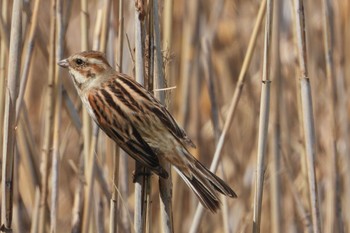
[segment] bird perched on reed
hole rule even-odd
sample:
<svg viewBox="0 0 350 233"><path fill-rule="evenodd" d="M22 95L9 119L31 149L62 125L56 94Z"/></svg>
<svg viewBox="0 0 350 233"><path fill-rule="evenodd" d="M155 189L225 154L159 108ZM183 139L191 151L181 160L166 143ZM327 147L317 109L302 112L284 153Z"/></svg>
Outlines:
<svg viewBox="0 0 350 233"><path fill-rule="evenodd" d="M237 197L234 191L221 179L206 168L194 157L190 153L186 147L194 147L193 143L167 110L153 95L130 77L114 70L107 61L103 53L95 51L85 51L71 56L58 62L61 67L68 68L71 78L77 91L89 114L99 127L127 153L136 160L164 179L168 178L168 174L160 165L159 158L163 158L171 164L186 183L194 192L204 206L213 212L219 210L220 204L217 192L230 197Z"/></svg>

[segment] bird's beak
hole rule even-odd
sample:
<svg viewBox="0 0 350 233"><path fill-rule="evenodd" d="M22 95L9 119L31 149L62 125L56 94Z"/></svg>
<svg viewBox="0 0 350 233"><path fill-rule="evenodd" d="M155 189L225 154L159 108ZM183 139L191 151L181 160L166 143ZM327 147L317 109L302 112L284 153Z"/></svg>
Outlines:
<svg viewBox="0 0 350 233"><path fill-rule="evenodd" d="M58 65L64 68L68 68L69 64L68 60L66 59L64 59L60 61L57 63Z"/></svg>

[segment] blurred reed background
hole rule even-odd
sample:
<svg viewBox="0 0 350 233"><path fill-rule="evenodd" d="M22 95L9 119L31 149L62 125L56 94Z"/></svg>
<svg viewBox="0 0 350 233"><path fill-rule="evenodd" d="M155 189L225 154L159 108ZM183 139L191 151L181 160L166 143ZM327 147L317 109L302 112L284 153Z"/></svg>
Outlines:
<svg viewBox="0 0 350 233"><path fill-rule="evenodd" d="M350 5L349 1L333 0L314 1L308 0L274 1L206 0L176 1L170 0L118 1L104 0L82 1L60 0L43 1L0 0L0 124L2 131L0 144L2 148L1 231L12 232L111 232L350 232L350 187L349 100L350 50ZM174 172L172 182L159 182L156 175L139 177L133 184L134 162L116 147L102 132L98 133L83 108L67 72L56 65L57 61L74 53L92 49L105 52L108 60L118 70L137 78L164 103L197 145L197 149L190 151L204 164L217 172L238 194L238 199L222 199L222 210L214 215L200 207L194 195Z"/></svg>

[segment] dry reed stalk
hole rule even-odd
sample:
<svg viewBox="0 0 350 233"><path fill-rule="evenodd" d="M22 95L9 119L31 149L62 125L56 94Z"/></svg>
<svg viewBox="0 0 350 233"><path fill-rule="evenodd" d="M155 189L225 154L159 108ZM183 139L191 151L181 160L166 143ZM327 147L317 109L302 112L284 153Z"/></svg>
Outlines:
<svg viewBox="0 0 350 233"><path fill-rule="evenodd" d="M287 188L288 186L291 193L296 206L297 212L303 224L304 230L306 232L311 233L313 232L312 221L309 214L305 208L303 203L302 196L303 195L299 195L298 191L298 187L294 184L292 176L292 172L291 165L292 163L287 156L282 154L282 159L285 169L286 173Z"/></svg>
<svg viewBox="0 0 350 233"><path fill-rule="evenodd" d="M161 228L163 233L169 233L174 232L173 223L172 197L172 183L171 168L170 163L164 160L160 160L160 165L166 170L169 175L168 179L159 178L160 209L161 221ZM153 0L153 19L154 39L155 53L154 60L155 64L154 81L154 89L160 89L165 87L165 78L163 70L163 58L161 50L160 27L158 12L158 0ZM155 96L161 103L165 105L165 95L164 91L155 91ZM152 80L152 75L148 77ZM153 51L153 46L151 48ZM153 31L150 32L153 34Z"/></svg>
<svg viewBox="0 0 350 233"><path fill-rule="evenodd" d="M128 233L131 231L130 217L128 209L128 202L126 201L129 195L128 182L128 156L121 148L119 151L119 174L115 174L119 176L119 184L118 184L120 192L121 199L118 203L121 222L120 227L123 227L119 230L126 233ZM119 72L123 72L123 61L124 35L124 0L119 0L119 13L118 20L119 18L118 33L118 48L116 62L117 60L117 69ZM113 192L118 191L114 186Z"/></svg>
<svg viewBox="0 0 350 233"><path fill-rule="evenodd" d="M110 153L109 153L112 157L113 164L112 171L112 194L110 200L110 204L109 227L109 233L113 233L117 232L117 228L120 217L118 219L117 209L118 211L118 194L117 190L118 186L119 170L119 148L114 141L107 137L106 140L106 147L109 147ZM110 24L109 28L110 32L109 33L109 40L108 47L109 47L108 51L115 52L115 47L119 47L121 45L114 46L115 29ZM111 8L111 15L108 20L110 21L114 20L116 12L116 5L119 6L120 2L119 0L118 3L112 3L114 4ZM117 57L113 55L115 54L111 54L111 57L113 60ZM117 43L121 43L120 39ZM111 24L114 22L108 22ZM119 60L118 63L119 65Z"/></svg>
<svg viewBox="0 0 350 233"><path fill-rule="evenodd" d="M62 94L61 73L61 69L57 67L55 70L55 77L54 84L55 88L54 92L55 100L55 111L54 122L53 137L52 158L51 195L50 224L50 232L53 233L57 232L58 205L59 183L59 173L60 147L61 139L60 141L61 125L62 103ZM57 0L56 5L56 46L55 53L56 63L62 59L63 59L64 47L64 39L65 31L64 33L63 14L63 4L62 0Z"/></svg>
<svg viewBox="0 0 350 233"><path fill-rule="evenodd" d="M190 88L191 84L190 83L194 65L196 61L195 58L198 51L198 43L197 43L199 35L199 13L200 1L187 1L184 5L184 15L185 19L183 21L182 45L181 58L181 72L180 70L182 97L181 102L179 122L186 129L188 124L189 116L189 106Z"/></svg>
<svg viewBox="0 0 350 233"><path fill-rule="evenodd" d="M93 122L93 136L90 143L90 151L88 161L85 161L85 165L87 165L85 174L86 180L84 200L84 204L82 228L82 232L88 232L97 231L99 226L98 221L99 214L97 213L96 202L99 202L100 195L94 186L95 179L100 182L102 189L107 186L107 193L109 194L108 186L103 184L105 183L102 177L102 172L100 168L97 163L98 162L95 157L95 152L97 156L97 151L99 142L98 137L99 127ZM100 48L101 35L102 23L103 16L102 5L97 11L97 18L95 23L93 45L93 50L99 50Z"/></svg>
<svg viewBox="0 0 350 233"><path fill-rule="evenodd" d="M36 0L34 4L34 7L32 17L30 21L31 21L31 25L29 31L29 35L25 45L24 48L26 52L25 52L23 64L23 71L22 71L20 87L19 92L16 108L16 122L18 122L18 120L20 113L22 104L24 100L23 99L25 92L27 84L28 77L29 71L31 65L32 57L36 35L37 26L38 18L38 12L39 8L40 0Z"/></svg>
<svg viewBox="0 0 350 233"><path fill-rule="evenodd" d="M334 21L331 3L324 0L322 1L323 21L323 33L325 53L326 69L327 80L328 80L330 112L329 120L332 127L330 137L330 159L331 161L329 169L329 176L330 178L328 182L329 186L329 192L327 192L328 200L329 205L327 209L325 221L325 232L341 232L344 228L342 220L339 195L341 191L339 185L339 169L338 164L339 156L339 152L337 148L339 141L340 134L339 129L339 119L337 115L338 111L338 99L336 87L336 78L333 55L334 53L334 38L331 28Z"/></svg>
<svg viewBox="0 0 350 233"><path fill-rule="evenodd" d="M34 202L35 195L35 191L39 184L37 174L36 174L34 169L33 162L31 159L32 154L31 154L29 146L27 140L27 135L24 128L25 128L23 121L20 121L20 122L16 136L17 150L19 155L20 154L21 155L20 162L21 163L24 169L20 173L24 173L26 178L27 178L26 183L26 195L28 195L29 194L31 201Z"/></svg>
<svg viewBox="0 0 350 233"><path fill-rule="evenodd" d="M129 157L124 151L120 149L119 154L120 157L119 162L120 167L119 170L119 186L121 199L118 203L119 208L121 217L121 227L122 227L121 231L127 233L131 232L132 225L130 223L129 219L130 217L127 199L129 195L128 180L129 175L127 174L129 173L128 168L128 157Z"/></svg>
<svg viewBox="0 0 350 233"><path fill-rule="evenodd" d="M2 42L5 47L3 48L8 48L10 47L9 36L9 31L7 25L6 26L7 20L7 13L4 13L4 10L7 11L7 7L8 1L3 1L3 8L4 6L2 13L2 17L0 17L0 34ZM8 52L6 49L6 53Z"/></svg>
<svg viewBox="0 0 350 233"><path fill-rule="evenodd" d="M4 111L5 100L6 90L5 82L6 78L6 72L8 48L9 48L8 41L6 42L8 35L4 33L5 34L1 34L0 43L0 112L3 113ZM7 11L8 3L8 2L9 1L5 0L1 3L2 9L0 13L1 15L0 20L3 22L0 24L6 24L7 22L8 9ZM3 129L4 118L4 114L0 114L0 129ZM3 134L1 134L0 137L0 149L2 152L3 142Z"/></svg>
<svg viewBox="0 0 350 233"><path fill-rule="evenodd" d="M39 233L43 233L46 232L47 210L48 181L49 175L49 163L51 152L53 137L53 126L55 106L55 92L54 88L55 81L56 59L55 55L56 31L56 0L51 0L51 7L50 30L49 53L49 64L48 83L46 95L46 100L45 125L45 129L43 143L41 167L41 191L39 212L38 217L39 217L38 221Z"/></svg>
<svg viewBox="0 0 350 233"><path fill-rule="evenodd" d="M37 187L35 193L35 200L33 206L33 211L32 215L33 217L31 222L30 233L37 233L39 228L37 219L38 220L40 201L40 189L41 188Z"/></svg>
<svg viewBox="0 0 350 233"><path fill-rule="evenodd" d="M273 26L275 29L272 33L272 51L271 72L272 80L274 80L275 85L272 86L272 91L274 108L272 113L273 127L273 140L271 140L271 145L272 150L271 157L271 179L270 192L271 196L270 200L271 212L271 218L272 232L277 233L282 232L282 224L283 214L282 216L281 183L280 175L281 167L281 110L283 102L282 81L280 65L281 65L280 56L280 25L282 7L280 1L274 1L274 15Z"/></svg>
<svg viewBox="0 0 350 233"><path fill-rule="evenodd" d="M172 44L172 38L173 32L172 34L173 26L173 0L168 0L164 2L163 15L164 19L162 31L163 33L162 37L163 41L163 50L167 51L167 54L171 54ZM168 80L172 80L171 76L170 67L170 62L165 62L165 65L164 72Z"/></svg>
<svg viewBox="0 0 350 233"><path fill-rule="evenodd" d="M302 107L303 126L304 134L306 157L306 162L308 178L309 192L309 199L311 207L311 211L313 226L313 231L317 233L321 232L321 227L319 209L317 186L315 167L314 163L315 151L315 142L314 125L312 104L311 91L310 81L308 76L307 59L306 41L305 30L305 21L303 1L301 0L296 0L294 4L295 4L294 14L296 15L296 32L298 53L298 57L300 69L300 77L299 75L301 101Z"/></svg>
<svg viewBox="0 0 350 233"><path fill-rule="evenodd" d="M304 147L303 146L299 146L298 148L300 156L301 172L301 176L303 177L302 190L304 198L309 196L308 189L307 178L308 180L306 160L306 152ZM297 104L298 112L297 110L298 118L298 122L299 122L298 126L299 140L300 142L304 141L304 133L303 126L302 122L303 122L302 110L301 91L298 78L297 80L296 78L295 81L297 89ZM296 15L294 14L295 2L296 1L290 1L290 7L292 16L293 40L293 44L297 44L296 23ZM296 45L294 49L296 54L298 53L298 50ZM299 67L296 68L299 69Z"/></svg>
<svg viewBox="0 0 350 233"><path fill-rule="evenodd" d="M13 232L23 232L24 223L23 221L24 219L23 212L24 205L23 207L22 197L23 193L21 192L20 194L19 189L19 168L20 170L19 163L19 157L17 156L15 157L14 158L13 179L14 180L13 185ZM16 148L15 149L15 153L18 154L18 147ZM25 192L24 195L26 194Z"/></svg>
<svg viewBox="0 0 350 233"><path fill-rule="evenodd" d="M119 175L118 177L119 171L119 148L116 143L112 140L106 136L106 149L109 145L109 153L106 153L107 157L108 155L112 156L112 172L111 170L112 176L112 186L109 185L109 192L110 196L109 203L110 201L109 208L109 229L108 229L110 233L115 233L118 231L117 227L120 222L120 214L118 214L118 181ZM115 52L115 48L119 45L114 46L116 41L115 38L115 28L112 26L113 24L112 20L116 17L115 14L116 10L113 4L111 11L110 21L108 41L107 50L109 53L109 60L111 60L111 64L115 64L115 57L116 59ZM113 3L118 5L120 3Z"/></svg>
<svg viewBox="0 0 350 233"><path fill-rule="evenodd" d="M264 182L265 158L267 142L269 120L270 102L270 89L271 79L270 75L271 63L271 37L272 33L273 11L273 0L267 0L266 11L265 29L264 48L263 65L262 80L261 101L260 105L259 128L258 140L257 163L257 167L255 185L254 201L253 224L253 233L260 233L260 223L261 217L262 205Z"/></svg>
<svg viewBox="0 0 350 233"><path fill-rule="evenodd" d="M344 175L343 174L344 184L344 191L341 197L343 200L341 209L348 209L350 204L350 157L346 155L350 155L350 150L349 137L349 118L347 106L348 106L348 98L342 98L347 96L347 86L344 79L346 67L349 67L346 57L346 49L348 28L349 20L348 16L349 14L350 6L349 2L334 2L333 6L334 16L339 16L334 18L334 32L335 36L334 59L335 66L337 69L336 89L338 97L338 110L337 114L339 114L339 131L341 136L340 143L344 145L342 153L340 153L340 159L345 163L339 162L338 166L339 164L345 164ZM344 218L344 229L350 229L350 214L346 211L343 212ZM341 219L338 220L342 221Z"/></svg>
<svg viewBox="0 0 350 233"><path fill-rule="evenodd" d="M86 0L81 0L81 11L80 15L81 19L81 51L85 51L89 49L89 24L88 1ZM86 169L88 168L88 164L90 149L90 145L92 129L92 124L91 119L86 110L83 107L82 111L82 115L83 129L82 131L84 140L84 164L85 162L84 168Z"/></svg>
<svg viewBox="0 0 350 233"><path fill-rule="evenodd" d="M101 30L100 49L102 52L106 53L107 44L108 38L109 26L111 11L111 4L112 4L111 0L105 0L107 1L102 1L104 2L103 15Z"/></svg>
<svg viewBox="0 0 350 233"><path fill-rule="evenodd" d="M88 167L85 171L86 183L84 197L84 206L82 222L82 232L89 232L90 228L90 224L94 221L90 221L90 216L92 211L91 209L93 205L93 195L95 176L96 171L95 166L96 161L95 156L97 148L98 141L98 137L99 129L98 127L95 123L93 129L93 134L91 139L90 152L88 163Z"/></svg>
<svg viewBox="0 0 350 233"><path fill-rule="evenodd" d="M220 19L222 15L224 7L225 2L222 0L220 1L216 1L210 16L209 30L205 30L204 34L204 38L202 40L202 48L203 52L202 61L204 69L205 77L208 87L208 91L210 99L211 109L211 119L213 127L215 141L215 145L217 145L221 134L220 123L220 115L218 103L215 91L215 78L213 74L213 70L211 58L212 56L210 47L211 48L213 43L213 39L216 33ZM229 233L230 229L228 207L228 202L226 197L222 196L221 200L222 204L223 227L225 233ZM222 177L225 177L224 167L220 163L220 173Z"/></svg>
<svg viewBox="0 0 350 233"><path fill-rule="evenodd" d="M150 175L142 175L150 172L137 162L135 164L135 198L134 227L136 233L143 233L146 229L146 219L148 211L147 208L149 206L147 202L150 199L147 199L147 188L150 181ZM143 16L144 12L144 7L142 1L135 1L136 8L135 9L135 73L136 81L142 85L144 85L144 62L143 55L144 57L143 42L143 35L142 37L143 29L143 24L141 20Z"/></svg>
<svg viewBox="0 0 350 233"><path fill-rule="evenodd" d="M1 215L1 230L6 231L12 231L11 226L12 223L13 187L14 151L16 142L15 132L16 133L15 117L16 111L16 102L18 94L18 89L20 70L21 54L22 24L22 1L18 0L13 1L13 7L11 27L11 35L10 37L11 41L9 53L7 88L5 100L3 134L3 142L2 173L1 194L2 198Z"/></svg>
<svg viewBox="0 0 350 233"><path fill-rule="evenodd" d="M117 231L117 224L118 220L117 216L118 196L117 190L119 167L119 159L118 154L113 154L113 175L112 180L113 184L112 189L112 196L110 200L110 207L109 226L109 232L112 233L116 233Z"/></svg>
<svg viewBox="0 0 350 233"><path fill-rule="evenodd" d="M250 38L246 54L244 58L242 66L236 87L231 102L223 129L216 147L212 163L210 169L213 173L216 171L220 160L221 154L226 138L227 132L229 131L233 118L244 84L245 76L247 72L253 53L256 43L256 41L263 17L265 13L266 5L266 0L263 0L260 4L258 15ZM204 209L201 205L198 205L190 228L190 232L193 233L197 232L200 223L203 215Z"/></svg>
<svg viewBox="0 0 350 233"><path fill-rule="evenodd" d="M212 122L215 141L216 145L219 140L221 132L220 128L219 115L219 109L215 89L215 83L214 79L215 79L213 74L211 56L211 52L209 48L209 43L212 44L212 37L209 38L205 37L202 40L202 52L203 50L202 62L205 75L205 79L207 83L210 100L211 108L211 120ZM223 224L224 232L229 233L230 231L229 222L228 205L226 197L222 197L223 209L222 207ZM224 175L224 169L221 163L220 166L221 175Z"/></svg>
<svg viewBox="0 0 350 233"><path fill-rule="evenodd" d="M84 194L84 183L82 180L84 176L84 160L83 153L81 153L79 164L79 167L77 173L78 177L80 177L74 195L74 200L72 210L72 226L71 233L80 233L82 229L82 222L83 214L84 200L83 198ZM80 145L84 144L83 143L83 139L81 136L80 141Z"/></svg>

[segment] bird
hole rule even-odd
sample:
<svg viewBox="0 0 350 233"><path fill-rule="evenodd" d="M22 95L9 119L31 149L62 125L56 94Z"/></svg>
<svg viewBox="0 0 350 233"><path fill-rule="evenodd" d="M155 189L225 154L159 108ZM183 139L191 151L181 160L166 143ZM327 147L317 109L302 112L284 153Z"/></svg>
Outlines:
<svg viewBox="0 0 350 233"><path fill-rule="evenodd" d="M103 131L121 148L134 159L163 179L167 179L169 175L160 163L160 159L167 161L173 166L175 170L195 194L203 206L215 213L220 207L219 193L232 198L237 198L236 193L220 178L205 167L189 151L189 147L196 147L191 140L169 112L152 94L128 75L118 72L110 66L103 52L97 51L82 51L56 63L63 68L67 68L75 88L90 116Z"/></svg>

